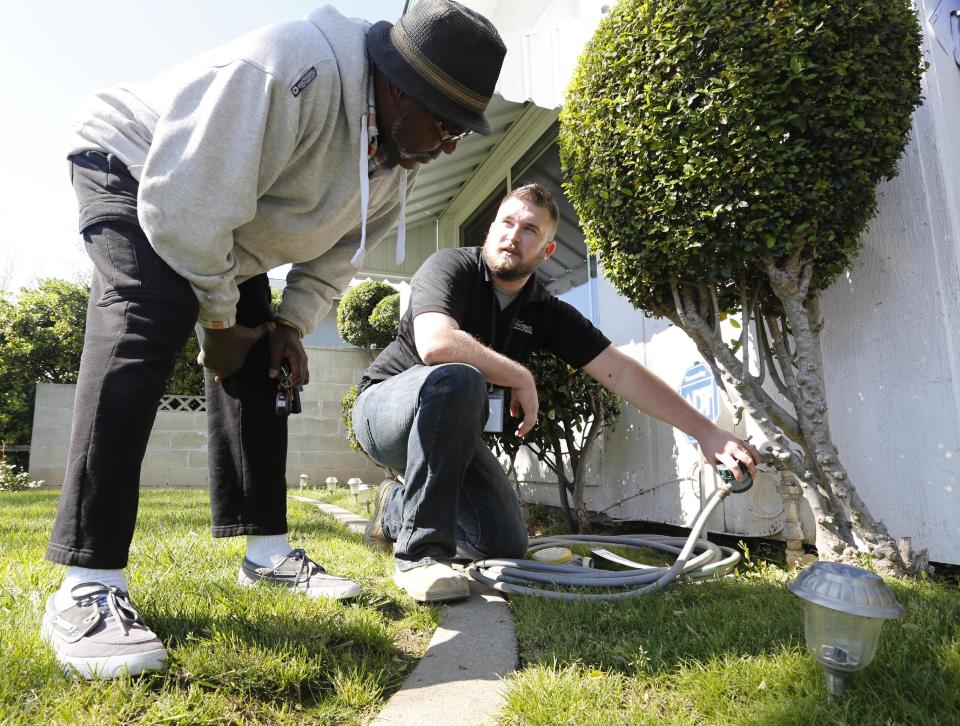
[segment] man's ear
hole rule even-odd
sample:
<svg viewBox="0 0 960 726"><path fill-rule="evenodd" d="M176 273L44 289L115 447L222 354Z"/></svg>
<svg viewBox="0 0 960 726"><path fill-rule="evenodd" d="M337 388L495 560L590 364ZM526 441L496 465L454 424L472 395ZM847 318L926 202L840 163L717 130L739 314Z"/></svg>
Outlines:
<svg viewBox="0 0 960 726"><path fill-rule="evenodd" d="M543 262L550 258L555 251L557 246L556 240L551 240L545 247L543 257Z"/></svg>

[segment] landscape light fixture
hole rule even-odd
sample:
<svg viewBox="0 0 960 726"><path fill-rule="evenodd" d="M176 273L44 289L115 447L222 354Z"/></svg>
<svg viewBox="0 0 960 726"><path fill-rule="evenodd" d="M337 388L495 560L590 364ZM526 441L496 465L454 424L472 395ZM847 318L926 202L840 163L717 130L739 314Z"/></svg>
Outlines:
<svg viewBox="0 0 960 726"><path fill-rule="evenodd" d="M842 697L845 693L848 677L867 667L874 658L884 620L899 618L905 613L879 575L864 569L840 563L817 561L788 584L788 588L804 602L804 623L806 644L824 670L828 692L831 697Z"/></svg>
<svg viewBox="0 0 960 726"><path fill-rule="evenodd" d="M348 480L348 484L350 491L354 498L355 502L358 502L358 496L360 487L363 483L361 479L357 477L353 477Z"/></svg>
<svg viewBox="0 0 960 726"><path fill-rule="evenodd" d="M368 514L370 513L371 506L373 498L374 487L365 483L361 483L358 487L358 500L363 503Z"/></svg>
<svg viewBox="0 0 960 726"><path fill-rule="evenodd" d="M337 487L339 482L336 476L328 476L325 481L327 492L332 495L335 491Z"/></svg>

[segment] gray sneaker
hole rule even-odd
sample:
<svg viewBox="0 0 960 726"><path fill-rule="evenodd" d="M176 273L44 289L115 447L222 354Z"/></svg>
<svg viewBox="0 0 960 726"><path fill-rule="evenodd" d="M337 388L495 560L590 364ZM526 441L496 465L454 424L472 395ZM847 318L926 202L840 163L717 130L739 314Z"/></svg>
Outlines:
<svg viewBox="0 0 960 726"><path fill-rule="evenodd" d="M307 557L303 549L295 549L276 567L264 567L244 558L238 580L241 585L252 586L259 582L263 582L282 586L305 593L312 597L323 597L335 599L344 599L354 597L360 594L361 590L360 586L348 579L327 574L323 567Z"/></svg>
<svg viewBox="0 0 960 726"><path fill-rule="evenodd" d="M388 495L394 487L399 486L398 482L391 479L386 479L378 486L373 509L363 536L365 544L376 550L389 553L393 551L393 544L386 536L383 530L382 523L383 506Z"/></svg>
<svg viewBox="0 0 960 726"><path fill-rule="evenodd" d="M53 594L47 601L40 634L51 646L58 661L68 673L73 672L86 679L116 677L166 669L168 658L167 651L157 637L144 623L132 605L127 592L95 582L77 584L70 591L75 603L64 610L55 610Z"/></svg>

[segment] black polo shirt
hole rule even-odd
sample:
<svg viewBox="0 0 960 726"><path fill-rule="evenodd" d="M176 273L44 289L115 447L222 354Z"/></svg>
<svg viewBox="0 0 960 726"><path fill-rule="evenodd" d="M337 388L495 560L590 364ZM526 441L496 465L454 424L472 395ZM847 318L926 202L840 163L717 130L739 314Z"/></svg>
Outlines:
<svg viewBox="0 0 960 726"><path fill-rule="evenodd" d="M522 364L526 363L534 352L546 349L575 368L582 368L610 345L610 341L576 309L552 295L532 276L516 299L501 311L496 300L490 273L482 259L480 247L441 249L429 257L412 278L410 304L400 322L398 336L365 371L359 390L403 372L413 366L424 364L417 352L414 338L413 319L423 312L441 312L456 320L460 328L488 347Z"/></svg>

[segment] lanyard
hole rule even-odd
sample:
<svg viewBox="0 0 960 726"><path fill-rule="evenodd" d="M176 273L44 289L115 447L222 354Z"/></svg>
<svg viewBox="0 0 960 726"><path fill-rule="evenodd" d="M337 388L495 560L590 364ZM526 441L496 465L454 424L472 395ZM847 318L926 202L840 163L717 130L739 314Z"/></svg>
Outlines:
<svg viewBox="0 0 960 726"><path fill-rule="evenodd" d="M527 292L527 285L523 288L517 298L512 301L510 305L516 305L514 313L510 321L503 347L503 350L499 350L496 345L496 337L497 323L499 315L499 308L493 282L491 279L491 325L490 348L497 352L505 356L514 330L514 325L520 309L525 300Z"/></svg>

